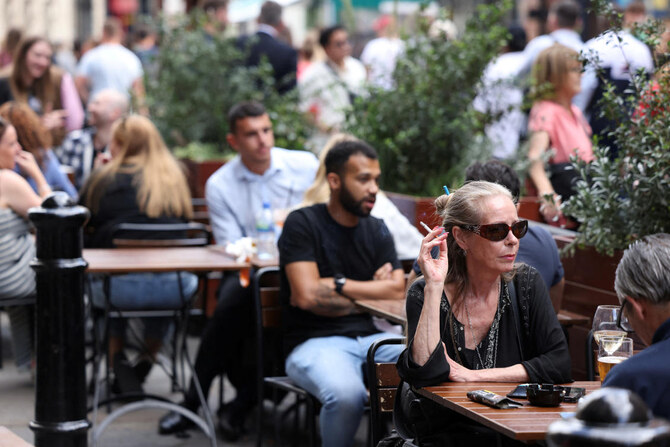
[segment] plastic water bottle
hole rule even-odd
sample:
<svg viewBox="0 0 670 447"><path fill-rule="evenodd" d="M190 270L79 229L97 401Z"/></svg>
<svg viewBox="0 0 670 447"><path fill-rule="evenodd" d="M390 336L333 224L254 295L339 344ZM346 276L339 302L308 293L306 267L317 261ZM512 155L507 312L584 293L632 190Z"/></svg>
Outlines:
<svg viewBox="0 0 670 447"><path fill-rule="evenodd" d="M257 251L257 257L262 260L269 260L276 257L275 235L273 219L273 213L269 202L263 202L262 208L256 218L256 227L257 239L256 243Z"/></svg>

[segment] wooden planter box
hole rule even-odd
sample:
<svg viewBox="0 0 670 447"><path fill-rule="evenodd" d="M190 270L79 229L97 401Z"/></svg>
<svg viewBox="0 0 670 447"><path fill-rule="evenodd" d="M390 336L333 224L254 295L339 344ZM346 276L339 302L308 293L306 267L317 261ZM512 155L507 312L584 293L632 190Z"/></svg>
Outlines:
<svg viewBox="0 0 670 447"><path fill-rule="evenodd" d="M435 198L429 197L419 197L396 193L386 192L385 193L403 215L419 230L421 234L425 234L425 229L418 223L422 221L432 228L441 223L439 217L435 211L434 202Z"/></svg>

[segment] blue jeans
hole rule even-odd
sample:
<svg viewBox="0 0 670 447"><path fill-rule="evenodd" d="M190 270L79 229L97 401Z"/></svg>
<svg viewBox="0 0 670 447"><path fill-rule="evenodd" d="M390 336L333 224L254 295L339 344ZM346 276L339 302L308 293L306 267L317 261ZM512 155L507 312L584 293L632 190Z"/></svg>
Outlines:
<svg viewBox="0 0 670 447"><path fill-rule="evenodd" d="M197 290L198 284L198 279L196 275L184 272L180 273L181 285L183 293L179 293L179 282L177 273L137 273L110 277L110 303L112 307L124 310L144 310L177 309L182 306L182 300L190 301ZM143 318L145 337L160 340L164 337L169 328L171 318ZM95 307L102 308L106 307L103 289L103 280L97 278L92 280L92 301ZM110 335L116 337L122 337L125 331L125 319L115 319L109 322Z"/></svg>
<svg viewBox="0 0 670 447"><path fill-rule="evenodd" d="M363 337L352 338L343 336L320 337L310 339L297 346L286 359L286 374L299 385L318 398L322 405L320 416L320 427L323 447L342 447L351 446L362 417L368 397L363 375L363 369L369 347L377 340L388 338L398 338L398 335L383 332ZM376 352L376 360L382 362L395 362L405 345L385 345Z"/></svg>

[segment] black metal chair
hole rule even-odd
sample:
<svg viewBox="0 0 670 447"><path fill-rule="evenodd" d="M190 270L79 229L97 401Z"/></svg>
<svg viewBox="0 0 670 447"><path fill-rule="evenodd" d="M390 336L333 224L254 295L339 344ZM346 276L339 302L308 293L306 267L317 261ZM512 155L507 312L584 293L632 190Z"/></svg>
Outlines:
<svg viewBox="0 0 670 447"><path fill-rule="evenodd" d="M197 424L209 438L211 446L216 446L216 436L212 419L206 398L199 389L200 402L205 416L204 421L197 415L161 396L144 393L140 395L123 395L112 397L109 376L109 359L107 353L109 338L109 320L117 318L146 318L171 317L175 323L175 330L172 338L171 373L167 368L163 368L172 379L173 390L185 391L186 385L185 363L194 375L193 365L187 351L186 336L189 316L201 313L196 309L191 308L193 296L184 296L181 272L177 272L181 305L177 307L164 309L121 309L110 304L111 290L111 282L109 276L104 277L105 309L94 309L94 313L103 323L103 338L96 343L97 353L93 369L95 388L93 403L90 411L97 412L98 406L107 404L109 410L112 401L144 399L138 402L131 402L112 412L93 432L93 445L97 443L102 433L111 422L123 414L143 408L157 408L177 411ZM123 223L115 226L112 231L113 244L118 248L181 247L203 246L208 244L210 237L209 229L204 224L189 222L170 224L151 224ZM98 373L104 357L105 375L104 380L107 392L105 400L100 401L100 382ZM177 364L181 364L181 374L179 374Z"/></svg>
<svg viewBox="0 0 670 447"><path fill-rule="evenodd" d="M257 446L262 446L263 430L263 400L266 387L272 390L273 401L275 405L273 411L275 427L275 444L280 445L277 409L277 394L295 393L297 402L289 409L295 411L295 421L297 430L299 410L300 406L305 406L305 418L304 422L308 433L309 445L317 446L317 438L315 417L317 409L320 405L317 399L305 390L294 383L284 372L284 361L281 331L281 304L279 300L279 267L267 267L259 269L254 275L252 283L255 306L257 341L257 391L259 401L258 410L257 433Z"/></svg>
<svg viewBox="0 0 670 447"><path fill-rule="evenodd" d="M372 447L376 446L384 435L384 422L383 418L384 414L391 414L393 410L397 388L400 382L395 363L381 362L376 362L375 357L377 350L381 347L387 345L400 345L406 342L405 338L390 338L377 341L370 346L367 356L368 383L370 398L370 439Z"/></svg>

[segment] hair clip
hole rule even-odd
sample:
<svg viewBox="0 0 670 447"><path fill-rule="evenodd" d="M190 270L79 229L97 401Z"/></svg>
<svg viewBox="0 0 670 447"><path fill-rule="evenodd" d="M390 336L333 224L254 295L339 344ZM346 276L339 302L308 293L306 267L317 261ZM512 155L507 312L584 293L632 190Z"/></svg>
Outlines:
<svg viewBox="0 0 670 447"><path fill-rule="evenodd" d="M449 195L450 193L450 192L446 185L444 185L443 188L445 192L446 195Z"/></svg>

